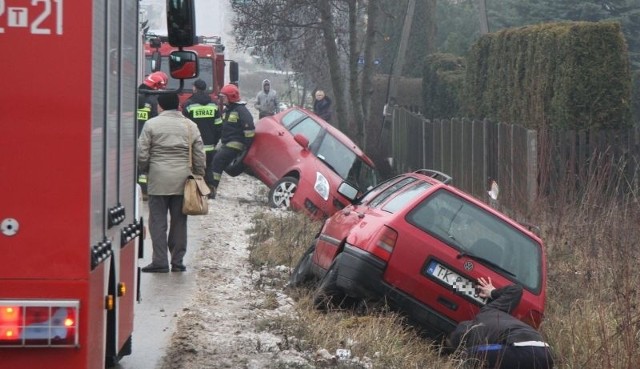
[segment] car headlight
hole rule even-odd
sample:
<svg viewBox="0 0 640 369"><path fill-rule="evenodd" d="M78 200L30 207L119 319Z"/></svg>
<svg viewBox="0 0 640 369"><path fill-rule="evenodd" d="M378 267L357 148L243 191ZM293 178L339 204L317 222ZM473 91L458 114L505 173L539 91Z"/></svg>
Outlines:
<svg viewBox="0 0 640 369"><path fill-rule="evenodd" d="M317 172L316 179L316 181L314 185L314 190L326 201L328 200L329 196L330 188L328 180L319 172Z"/></svg>

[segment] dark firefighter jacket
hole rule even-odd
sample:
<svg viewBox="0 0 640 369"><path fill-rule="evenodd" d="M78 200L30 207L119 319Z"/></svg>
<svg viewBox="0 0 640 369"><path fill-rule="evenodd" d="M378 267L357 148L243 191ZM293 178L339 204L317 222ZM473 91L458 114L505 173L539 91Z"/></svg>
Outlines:
<svg viewBox="0 0 640 369"><path fill-rule="evenodd" d="M198 127L203 140L205 152L213 151L221 136L222 130L222 120L218 106L212 101L209 95L203 92L196 92L184 103L183 114L194 122Z"/></svg>
<svg viewBox="0 0 640 369"><path fill-rule="evenodd" d="M221 143L228 147L230 147L241 150L250 146L255 135L255 128L252 115L247 108L245 102L243 102L229 104L223 114L223 118Z"/></svg>
<svg viewBox="0 0 640 369"><path fill-rule="evenodd" d="M137 132L139 137L143 127L146 121L158 115L158 108L157 95L153 94L140 93L141 90L147 90L151 91L152 89L142 83L138 88L139 91L138 95L137 118Z"/></svg>
<svg viewBox="0 0 640 369"><path fill-rule="evenodd" d="M490 302L483 306L480 311L472 321L461 322L450 336L450 342L454 348L464 341L466 348L482 345L493 344L510 345L517 342L534 341L542 341L542 336L533 328L510 314L519 304L523 292L522 285L509 285L492 291Z"/></svg>

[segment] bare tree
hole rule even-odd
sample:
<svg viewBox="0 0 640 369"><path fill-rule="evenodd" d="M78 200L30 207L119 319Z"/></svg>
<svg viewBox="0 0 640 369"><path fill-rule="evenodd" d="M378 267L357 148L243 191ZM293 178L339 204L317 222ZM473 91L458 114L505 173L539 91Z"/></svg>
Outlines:
<svg viewBox="0 0 640 369"><path fill-rule="evenodd" d="M380 0L239 0L231 2L235 13L234 25L236 30L236 43L242 48L249 50L270 60L285 59L293 70L313 80L320 81L323 75L328 75L334 99L336 114L336 124L340 130L346 131L355 128L357 135L356 141L364 142L365 123L369 118L369 101L371 94L371 80L373 72L373 47L376 37L376 26ZM357 64L364 49L364 66L360 72ZM349 127L349 122L356 122L354 127Z"/></svg>

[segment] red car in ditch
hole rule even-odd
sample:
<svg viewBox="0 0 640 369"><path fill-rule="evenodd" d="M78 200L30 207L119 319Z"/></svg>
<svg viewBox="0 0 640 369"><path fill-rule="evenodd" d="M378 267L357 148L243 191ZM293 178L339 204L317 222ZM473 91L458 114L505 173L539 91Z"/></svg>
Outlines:
<svg viewBox="0 0 640 369"><path fill-rule="evenodd" d="M348 205L351 201L337 192L337 188L343 181L347 181L356 187L359 192L363 193L377 184L379 176L374 164L353 141L340 131L306 109L294 107L272 116L262 118L256 124L256 138L242 160L249 172L270 188L268 199L270 205L274 207L285 207L305 211L312 216L318 218L327 217Z"/></svg>
<svg viewBox="0 0 640 369"><path fill-rule="evenodd" d="M477 294L477 279L489 276L498 287L514 283L522 285L524 290L522 300L513 315L536 328L541 324L545 305L546 265L543 241L527 227L520 224L481 201L450 185L451 178L443 173L430 170L420 170L415 172L403 174L388 180L356 199L347 207L327 219L314 242L300 260L290 277L290 285L294 287L311 284L316 288L314 297L316 306L321 307L329 303L341 305L348 301L382 301L405 314L428 334L437 337L447 334L461 321L472 319L486 301ZM356 190L344 182L338 190L349 198L355 196Z"/></svg>

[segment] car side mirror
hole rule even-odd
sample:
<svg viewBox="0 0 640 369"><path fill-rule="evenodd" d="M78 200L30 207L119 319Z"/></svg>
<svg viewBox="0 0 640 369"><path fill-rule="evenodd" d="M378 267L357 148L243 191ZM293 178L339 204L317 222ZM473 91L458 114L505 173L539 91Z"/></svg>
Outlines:
<svg viewBox="0 0 640 369"><path fill-rule="evenodd" d="M229 82L238 86L239 80L239 66L238 62L232 60L230 61L229 70Z"/></svg>
<svg viewBox="0 0 640 369"><path fill-rule="evenodd" d="M299 133L294 135L294 140L304 148L307 149L309 145L309 140L303 135Z"/></svg>
<svg viewBox="0 0 640 369"><path fill-rule="evenodd" d="M357 198L358 194L358 189L354 187L354 186L347 182L342 182L339 186L337 190L337 192L345 197L351 201L352 201Z"/></svg>
<svg viewBox="0 0 640 369"><path fill-rule="evenodd" d="M169 59L169 68L171 77L175 79L188 79L197 77L199 72L198 67L198 58L196 52L183 50L171 52Z"/></svg>
<svg viewBox="0 0 640 369"><path fill-rule="evenodd" d="M160 71L161 69L161 57L160 53L156 50L152 53L151 64L152 72Z"/></svg>

